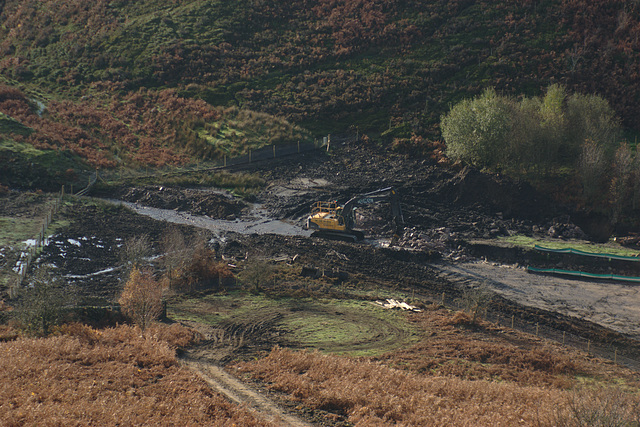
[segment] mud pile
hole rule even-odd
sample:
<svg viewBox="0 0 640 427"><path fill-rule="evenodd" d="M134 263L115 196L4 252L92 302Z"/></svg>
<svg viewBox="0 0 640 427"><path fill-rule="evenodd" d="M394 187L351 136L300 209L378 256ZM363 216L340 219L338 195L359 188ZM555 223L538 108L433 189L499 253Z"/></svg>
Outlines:
<svg viewBox="0 0 640 427"><path fill-rule="evenodd" d="M204 189L189 189L158 186L144 186L142 187L120 187L107 192L97 193L98 196L121 200L155 208L168 209L188 212L194 215L206 215L212 218L234 220L248 205L220 191Z"/></svg>
<svg viewBox="0 0 640 427"><path fill-rule="evenodd" d="M245 169L259 174L274 186L286 187L292 191L273 194L266 192L260 196L261 201L274 217L295 220L308 215L311 204L320 200L335 200L342 204L356 195L388 187L394 187L399 195L406 226L424 232L445 227L458 234L460 238L488 238L518 233L531 235L535 224L540 235L546 234L555 217L567 216L568 212L524 183L515 183L500 175L488 175L468 167L459 170L442 168L429 159L417 159L391 152L375 146L351 143L337 147L330 153L318 153L266 163L249 165ZM373 233L384 233L389 228L383 224L390 218L382 206L374 209L373 216L378 222L374 224L366 218L357 226ZM294 188L291 183L302 177L312 180L323 180L327 185L311 189Z"/></svg>

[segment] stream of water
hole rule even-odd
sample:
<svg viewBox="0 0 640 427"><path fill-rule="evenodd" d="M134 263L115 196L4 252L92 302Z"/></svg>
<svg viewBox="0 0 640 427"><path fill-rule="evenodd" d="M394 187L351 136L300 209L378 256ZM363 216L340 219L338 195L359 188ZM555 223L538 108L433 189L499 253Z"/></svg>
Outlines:
<svg viewBox="0 0 640 427"><path fill-rule="evenodd" d="M304 229L300 226L292 222L274 219L269 217L267 211L258 204L254 204L249 214L244 218L231 221L227 220L215 219L202 215L192 215L188 213L174 210L155 208L118 200L107 200L110 202L124 205L138 213L152 218L178 224L186 224L210 230L217 234L221 232L234 232L244 234L274 234L290 236L310 236L312 232Z"/></svg>

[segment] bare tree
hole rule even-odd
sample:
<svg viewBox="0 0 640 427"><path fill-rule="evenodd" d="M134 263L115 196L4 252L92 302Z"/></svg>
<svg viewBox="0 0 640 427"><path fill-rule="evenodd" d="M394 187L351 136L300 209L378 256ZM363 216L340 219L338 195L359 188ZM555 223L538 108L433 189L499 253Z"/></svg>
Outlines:
<svg viewBox="0 0 640 427"><path fill-rule="evenodd" d="M465 311L472 315L471 324L474 325L481 318L483 310L485 312L493 298L493 294L486 284L480 286L475 288L465 288L461 297L460 300Z"/></svg>
<svg viewBox="0 0 640 427"><path fill-rule="evenodd" d="M140 268L146 258L150 256L152 252L150 237L146 234L135 236L127 239L121 249L119 256L124 268L123 277L127 278L130 274L133 268Z"/></svg>
<svg viewBox="0 0 640 427"><path fill-rule="evenodd" d="M182 270L187 262L191 257L193 250L193 245L187 245L183 234L177 227L173 226L168 229L163 236L161 242L163 253L161 260L161 262L165 270L165 277L167 278L170 289L173 285L174 277L178 271Z"/></svg>
<svg viewBox="0 0 640 427"><path fill-rule="evenodd" d="M59 277L54 275L49 267L40 267L32 276L28 287L22 289L14 313L14 317L25 331L33 335L44 336L48 335L53 327L62 323L65 319L64 312L66 307L75 304L75 294L70 286Z"/></svg>
<svg viewBox="0 0 640 427"><path fill-rule="evenodd" d="M633 182L633 192L632 207L635 211L640 208L640 145L637 145L633 164L632 178Z"/></svg>
<svg viewBox="0 0 640 427"><path fill-rule="evenodd" d="M619 221L620 216L625 209L630 198L628 197L631 190L631 174L633 163L633 154L627 143L624 143L616 150L613 163L612 178L610 186L610 194L612 210L612 223L615 224Z"/></svg>
<svg viewBox="0 0 640 427"><path fill-rule="evenodd" d="M583 193L586 199L591 202L603 193L603 188L607 168L604 148L597 144L591 141L587 141L583 144L581 154L578 163L578 170L583 186Z"/></svg>
<svg viewBox="0 0 640 427"><path fill-rule="evenodd" d="M240 275L240 279L245 283L249 284L254 292L260 292L262 289L261 285L265 284L272 279L274 272L274 265L263 259L255 259L247 265Z"/></svg>
<svg viewBox="0 0 640 427"><path fill-rule="evenodd" d="M161 315L163 308L163 292L161 284L155 279L150 271L144 270L140 271L137 267L133 267L128 280L118 301L124 314L132 320L144 331L150 323Z"/></svg>

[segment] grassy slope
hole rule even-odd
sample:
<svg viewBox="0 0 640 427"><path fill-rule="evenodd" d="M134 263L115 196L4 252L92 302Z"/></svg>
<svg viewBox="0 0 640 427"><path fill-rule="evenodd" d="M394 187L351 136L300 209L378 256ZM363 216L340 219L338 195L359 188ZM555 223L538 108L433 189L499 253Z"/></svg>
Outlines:
<svg viewBox="0 0 640 427"><path fill-rule="evenodd" d="M245 325L258 324L262 321L274 319L276 327L286 333L287 339L301 348L320 349L326 352L363 356L379 355L411 344L417 340L418 332L397 312L385 311L367 302L354 300L334 299L318 300L314 298L270 298L236 293L226 295L209 295L205 297L175 301L170 304L168 312L173 319L180 321L194 321L215 326L237 323Z"/></svg>
<svg viewBox="0 0 640 427"><path fill-rule="evenodd" d="M113 90L176 87L185 95L200 97L215 105L234 105L287 118L319 133L336 132L358 127L367 132L406 136L415 131L437 137L434 128L449 104L491 85L509 94L537 94L551 82L562 82L574 90L599 93L609 98L628 124L637 125L637 85L634 79L639 66L632 53L638 46L637 6L617 0L599 2L559 1L497 3L486 1L435 2L420 0L378 0L364 3L358 2L297 1L284 4L274 0L242 0L232 3L216 0L117 2L97 2L91 6L81 6L69 0L57 7L45 2L8 0L2 15L0 49L9 54L0 66L0 71L29 86L73 97ZM594 34L585 40L584 33Z"/></svg>

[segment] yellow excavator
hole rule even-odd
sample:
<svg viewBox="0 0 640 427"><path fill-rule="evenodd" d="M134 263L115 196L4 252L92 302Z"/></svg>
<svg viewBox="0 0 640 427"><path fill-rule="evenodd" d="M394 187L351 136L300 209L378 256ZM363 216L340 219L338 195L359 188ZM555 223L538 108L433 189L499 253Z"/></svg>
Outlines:
<svg viewBox="0 0 640 427"><path fill-rule="evenodd" d="M355 211L357 207L379 202L388 199L391 207L394 225L394 238L400 236L404 229L404 222L398 194L392 187L389 187L358 195L348 200L344 205L340 205L335 201L318 201L311 206L311 213L307 219L306 228L314 231L313 236L317 236L334 239L355 241L364 239L364 232L354 229L355 223Z"/></svg>

